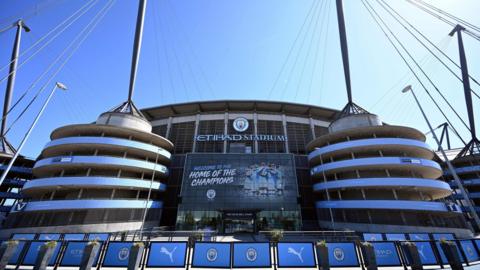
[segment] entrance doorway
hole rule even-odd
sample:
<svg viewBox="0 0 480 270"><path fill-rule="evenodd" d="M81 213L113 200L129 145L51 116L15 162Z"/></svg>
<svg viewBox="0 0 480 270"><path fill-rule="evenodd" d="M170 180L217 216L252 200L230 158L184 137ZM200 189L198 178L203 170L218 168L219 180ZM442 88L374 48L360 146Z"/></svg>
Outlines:
<svg viewBox="0 0 480 270"><path fill-rule="evenodd" d="M256 212L233 212L227 211L223 213L223 233L227 234L240 233L256 233Z"/></svg>

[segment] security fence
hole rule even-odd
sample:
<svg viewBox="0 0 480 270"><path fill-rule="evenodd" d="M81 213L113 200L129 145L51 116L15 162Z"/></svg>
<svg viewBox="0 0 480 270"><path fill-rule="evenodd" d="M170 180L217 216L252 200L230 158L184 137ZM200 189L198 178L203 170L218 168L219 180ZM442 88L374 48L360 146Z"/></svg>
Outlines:
<svg viewBox="0 0 480 270"><path fill-rule="evenodd" d="M379 267L397 266L405 269L415 263L415 258L407 247L414 243L417 251L420 264L426 266L438 266L439 268L452 263L452 254L444 247L447 243L452 247L459 263L467 266L480 263L480 239L452 239L454 235L444 234L431 235L431 240L404 241L400 234L364 234L364 238L370 242L352 241L342 241L321 243L317 242L288 241L272 242L229 242L199 241L190 237L189 241L116 241L114 235L99 233L97 234L17 234L12 236L12 240L4 242L0 254L0 260L5 260L6 253L5 248L10 245L15 247L9 256L6 269L27 269L37 264L45 254L45 247L50 245L51 251L46 263L50 269L71 269L87 262L85 255L93 240L98 246L98 252L90 253L93 269L116 267L133 269L131 263L137 263L138 269L171 268L187 269L192 268L265 268L270 269L287 268L318 269L326 263L331 267L349 267L360 269L373 265L369 255L374 257L374 263ZM408 238L413 239L416 234L410 234ZM398 238L394 240L385 240L385 238ZM369 246L373 254L368 254Z"/></svg>

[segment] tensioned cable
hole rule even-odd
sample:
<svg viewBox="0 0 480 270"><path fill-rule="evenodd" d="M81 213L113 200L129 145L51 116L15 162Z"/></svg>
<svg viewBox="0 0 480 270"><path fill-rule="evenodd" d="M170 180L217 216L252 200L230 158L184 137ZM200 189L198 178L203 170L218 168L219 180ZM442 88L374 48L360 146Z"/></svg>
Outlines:
<svg viewBox="0 0 480 270"><path fill-rule="evenodd" d="M27 53L41 42L52 33L58 29L73 17L75 17L80 11L80 14L70 22L67 25L48 40L39 48L35 51L18 65L16 71L30 60L42 50L56 38L67 29L76 21L80 18L98 2L98 0L91 0L79 9L73 14L66 19L54 28L44 35L27 49L20 53L19 58ZM0 72L11 65L10 64L15 60L11 60L7 64L0 68ZM0 80L0 83L7 79L14 71L12 71Z"/></svg>
<svg viewBox="0 0 480 270"><path fill-rule="evenodd" d="M477 31L480 31L480 27L477 26L452 14L445 11L433 5L421 0L414 0L434 10L439 13L448 17L456 21L473 29Z"/></svg>
<svg viewBox="0 0 480 270"><path fill-rule="evenodd" d="M323 48L324 48L324 50L323 57L324 61L322 61L321 73L320 78L320 89L323 89L325 73L325 69L326 65L328 41L330 25L330 15L332 11L331 4L333 1L329 1L329 6L328 8L329 10L327 18L327 22L326 31ZM320 93L320 99L321 97L321 91Z"/></svg>
<svg viewBox="0 0 480 270"><path fill-rule="evenodd" d="M423 68L422 68L403 44L391 30L385 22L372 6L371 6L369 2L367 0L367 2L373 11L385 26L391 34L413 62L415 65L421 72L426 78L428 81L442 98L449 107L460 120L470 132L470 128L458 113L453 107L436 85L426 73Z"/></svg>
<svg viewBox="0 0 480 270"><path fill-rule="evenodd" d="M68 48L68 47L63 50L49 66L44 71L22 94L14 103L9 109L6 114L2 117L2 120L6 118L12 110L14 110L17 105L22 101L32 88L34 88L39 81L54 67L55 63L59 61L63 55L67 52Z"/></svg>
<svg viewBox="0 0 480 270"><path fill-rule="evenodd" d="M183 33L184 39L186 42L188 48L189 48L195 62L199 69L201 77L202 77L205 82L207 86L207 90L209 91L212 96L214 96L214 92L211 84L207 77L201 64L201 61L199 61L198 57L193 49L192 43L191 42L187 34L184 29L184 25L177 14L176 8L172 5L171 1L167 0L166 2L172 11L172 13L177 22L182 26L180 27L179 28L181 33Z"/></svg>
<svg viewBox="0 0 480 270"><path fill-rule="evenodd" d="M294 59L293 65L291 66L289 74L287 75L287 79L284 87L281 93L281 100L284 97L293 75L303 47L307 38L307 36L310 31L313 22L315 17L318 17L314 15L317 13L317 9L319 5L320 1L315 5L315 10L311 17L304 35L300 44L300 46L298 50Z"/></svg>
<svg viewBox="0 0 480 270"><path fill-rule="evenodd" d="M411 0L405 0L408 2L427 13L440 20L448 24L453 27L454 27L457 25L456 23L444 18L440 15L439 15L423 6ZM466 29L463 31L472 37L480 41L480 36L473 32L467 29Z"/></svg>
<svg viewBox="0 0 480 270"><path fill-rule="evenodd" d="M57 69L37 92L36 94L30 101L8 128L5 133L5 135L11 130L14 125L25 113L28 109L38 97L46 88L49 84L55 77L63 68L80 46L86 39L111 8L116 0L109 0L105 5L84 28L77 36L68 46L68 48L73 47L70 53L64 60ZM75 47L72 46L77 43Z"/></svg>
<svg viewBox="0 0 480 270"><path fill-rule="evenodd" d="M423 42L409 29L394 15L385 7L385 5L413 29L419 34L431 45L459 69L461 68L456 62L447 55L415 27L411 24L395 10L384 0L376 0L379 4L384 9L401 25L424 47L438 60L460 81L463 82L463 80L439 57ZM480 83L470 75L469 76L470 79L480 86ZM474 95L480 98L480 96L472 89L470 89Z"/></svg>
<svg viewBox="0 0 480 270"><path fill-rule="evenodd" d="M162 101L165 101L164 94L165 93L166 93L165 89L163 88L162 79L162 73L160 52L160 45L158 37L157 24L155 17L156 17L156 7L153 7L153 16L147 16L150 20L153 27L154 37L154 42L156 61L155 61L157 66L159 75L158 74L159 83L160 97ZM156 3L161 3L159 2L153 2Z"/></svg>
<svg viewBox="0 0 480 270"><path fill-rule="evenodd" d="M320 48L321 47L324 25L327 25L326 26L326 32L325 41L327 40L329 23L330 13L330 5L331 1L326 1L325 12L327 14L322 17L321 27L319 36L317 40L317 47L315 51L313 66L311 70L310 78L308 86L307 99L308 100L310 99L311 93L311 89L313 82L314 75L316 70L318 59ZM324 53L326 50L326 42L324 42L324 47L323 45ZM327 20L327 23L325 24L325 20ZM324 63L325 61L325 57L324 59Z"/></svg>
<svg viewBox="0 0 480 270"><path fill-rule="evenodd" d="M326 6L327 1L322 1L322 3L318 12L318 14L316 17L315 22L311 36L311 37L305 58L300 75L298 85L297 83L297 88L295 92L294 101L297 101L298 91L299 93L300 89L303 79L304 74L311 52L313 44L313 42L315 39L315 35L317 32L318 24L321 16L323 22L323 15L325 11L326 8L323 6ZM321 36L321 31L320 34Z"/></svg>
<svg viewBox="0 0 480 270"><path fill-rule="evenodd" d="M457 136L461 138L458 132L454 127L449 119L440 107L427 88L411 66L403 55L380 23L374 15L367 5L378 15L373 9L370 5L367 0L362 0L362 3L371 16L384 34L387 38L390 43L394 48L398 54L402 59L413 74L422 87L435 105L440 112L444 117L455 132ZM465 145L466 143L462 138L461 140ZM388 29L387 25L385 27ZM390 33L392 33L391 30Z"/></svg>
<svg viewBox="0 0 480 270"><path fill-rule="evenodd" d="M281 67L281 68L274 81L274 83L268 94L268 99L270 99L273 92L276 87L285 68L296 44L307 22L310 15L314 8L315 5L316 7L317 0L313 0L306 17L305 18L301 26L299 31L296 36L289 50L286 58L284 62Z"/></svg>
<svg viewBox="0 0 480 270"><path fill-rule="evenodd" d="M35 6L31 7L25 11L23 12L19 12L7 18L2 19L0 23L0 25L12 24L11 23L11 21L13 21L21 17L24 21L29 19L40 14L48 8L50 8L60 3L62 1L54 0L46 3L39 7L39 5L35 3Z"/></svg>

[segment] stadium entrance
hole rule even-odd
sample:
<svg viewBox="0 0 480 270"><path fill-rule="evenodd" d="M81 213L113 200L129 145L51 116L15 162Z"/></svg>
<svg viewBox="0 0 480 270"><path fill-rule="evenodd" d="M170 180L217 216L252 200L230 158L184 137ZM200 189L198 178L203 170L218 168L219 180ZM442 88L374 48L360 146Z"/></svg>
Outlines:
<svg viewBox="0 0 480 270"><path fill-rule="evenodd" d="M256 233L256 211L224 211L222 216L223 224L223 233L227 234L238 233Z"/></svg>

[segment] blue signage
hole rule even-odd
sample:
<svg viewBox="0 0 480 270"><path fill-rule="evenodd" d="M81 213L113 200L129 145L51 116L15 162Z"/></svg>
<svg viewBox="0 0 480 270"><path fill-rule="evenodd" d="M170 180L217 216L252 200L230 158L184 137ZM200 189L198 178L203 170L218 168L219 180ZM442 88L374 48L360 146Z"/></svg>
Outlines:
<svg viewBox="0 0 480 270"><path fill-rule="evenodd" d="M35 236L35 234L14 234L12 237L12 239L17 240L34 240Z"/></svg>
<svg viewBox="0 0 480 270"><path fill-rule="evenodd" d="M365 241L382 241L383 239L382 234L376 233L363 233L364 242Z"/></svg>
<svg viewBox="0 0 480 270"><path fill-rule="evenodd" d="M65 250L62 260L60 264L62 266L80 266L81 261L84 251L85 248L88 243L87 241L84 241L80 242L69 242ZM97 264L100 253L100 251L99 251L96 256L93 266L96 266Z"/></svg>
<svg viewBox="0 0 480 270"><path fill-rule="evenodd" d="M395 246L393 242L374 242L372 244L374 248L376 258L378 266L400 266L400 262L398 254Z"/></svg>
<svg viewBox="0 0 480 270"><path fill-rule="evenodd" d="M60 234L55 234L51 233L53 234L40 234L38 240L49 240L47 241L54 240L59 240L60 238Z"/></svg>
<svg viewBox="0 0 480 270"><path fill-rule="evenodd" d="M233 267L246 268L271 268L270 243L247 243L233 243Z"/></svg>
<svg viewBox="0 0 480 270"><path fill-rule="evenodd" d="M278 243L277 249L278 263L278 267L316 267L314 252L313 243L285 243Z"/></svg>
<svg viewBox="0 0 480 270"><path fill-rule="evenodd" d="M436 241L436 246L438 250L443 264L447 264L448 262L448 261L442 249L439 241ZM461 262L464 262L463 255L462 257L458 247L456 243L455 243Z"/></svg>
<svg viewBox="0 0 480 270"><path fill-rule="evenodd" d="M47 241L32 241L26 254L24 258L23 263L25 265L34 265L36 261L39 252L42 245L43 245L49 242ZM61 244L61 242L57 242L57 245L54 251L54 253L52 257L49 262L49 266L53 266L54 265L60 250Z"/></svg>
<svg viewBox="0 0 480 270"><path fill-rule="evenodd" d="M453 234L433 234L433 238L436 240L443 240L441 239L450 240L454 240L454 238Z"/></svg>
<svg viewBox="0 0 480 270"><path fill-rule="evenodd" d="M470 240L461 240L460 243L465 255L468 262L478 261L480 259L478 254L472 241Z"/></svg>
<svg viewBox="0 0 480 270"><path fill-rule="evenodd" d="M130 253L130 249L133 245L133 242L110 242L107 249L103 264L104 267L127 267L128 265L129 257Z"/></svg>
<svg viewBox="0 0 480 270"><path fill-rule="evenodd" d="M397 234L391 233L393 234L386 234L386 239L389 241L405 241L406 239L405 234Z"/></svg>
<svg viewBox="0 0 480 270"><path fill-rule="evenodd" d="M109 237L109 234L107 233L91 233L90 235L89 233L88 240L107 241Z"/></svg>
<svg viewBox="0 0 480 270"><path fill-rule="evenodd" d="M18 263L21 253L23 250L26 244L27 243L23 241L19 241L18 245L14 253L10 258L8 264L11 264L15 265ZM2 242L2 245L6 243L7 242Z"/></svg>
<svg viewBox="0 0 480 270"><path fill-rule="evenodd" d="M357 255L354 243L327 243L328 253L330 266L335 267L352 267L359 266L359 261L358 263Z"/></svg>
<svg viewBox="0 0 480 270"><path fill-rule="evenodd" d="M476 245L479 250L480 248L480 240L478 239L476 240L474 240Z"/></svg>
<svg viewBox="0 0 480 270"><path fill-rule="evenodd" d="M176 267L185 268L186 259L187 243L185 242L151 242L150 250L149 255L147 261L147 267L168 267L172 268Z"/></svg>
<svg viewBox="0 0 480 270"><path fill-rule="evenodd" d="M437 265L438 263L433 250L432 246L430 242L424 241L426 242L414 242L417 248L420 258L421 261L423 265ZM409 261L408 255L407 257L407 261Z"/></svg>
<svg viewBox="0 0 480 270"><path fill-rule="evenodd" d="M409 234L409 239L412 241L419 241L430 240L429 235L425 233L413 233Z"/></svg>
<svg viewBox="0 0 480 270"><path fill-rule="evenodd" d="M231 246L230 243L206 242L196 242L194 248L192 264L192 267L207 268L230 268L230 250Z"/></svg>
<svg viewBox="0 0 480 270"><path fill-rule="evenodd" d="M86 234L65 234L63 239L66 240L70 241L73 240L78 240L80 241L84 239L85 235Z"/></svg>

